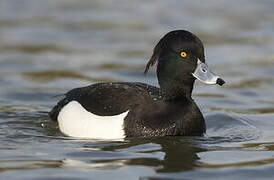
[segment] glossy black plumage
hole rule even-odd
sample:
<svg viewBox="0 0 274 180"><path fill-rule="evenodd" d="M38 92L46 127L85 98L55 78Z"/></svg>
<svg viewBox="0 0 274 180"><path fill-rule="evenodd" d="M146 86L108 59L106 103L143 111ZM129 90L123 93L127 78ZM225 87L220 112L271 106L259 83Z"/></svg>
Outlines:
<svg viewBox="0 0 274 180"><path fill-rule="evenodd" d="M133 83L126 82L122 83L100 83L85 87L74 89L65 94L65 98L60 101L52 110L49 114L51 119L56 121L59 112L66 104L74 100L78 102L88 111L101 116L111 116L119 114L130 109L129 113L125 120L124 125L125 132L127 137L138 136L142 136L146 137L151 136L161 136L184 135L202 135L205 131L205 125L203 117L195 103L192 99L180 99L172 101L167 100L160 90L159 88L142 83Z"/></svg>
<svg viewBox="0 0 274 180"><path fill-rule="evenodd" d="M88 111L101 116L113 116L129 110L129 112L124 120L124 128L126 137L142 136L146 137L151 136L199 136L205 134L205 122L202 114L197 106L191 97L193 86L195 79L192 74L197 66L197 61L205 62L204 51L203 45L199 38L187 31L181 30L170 32L163 37L155 47L153 54L146 67L145 72L153 65L157 63L157 75L160 88L142 83L131 82L115 83L98 83L90 86L74 89L65 94L65 97L53 108L49 114L52 120L57 120L60 110L68 103L72 101L77 101ZM187 52L188 56L183 58L180 55L181 50Z"/></svg>
<svg viewBox="0 0 274 180"><path fill-rule="evenodd" d="M113 83L99 83L84 87L78 88L73 89L65 94L65 98L58 102L58 103L52 110L49 114L51 119L57 121L57 117L60 110L68 103L75 100L81 104L88 111L101 116L111 116L119 114L126 111L130 108L132 108L138 104L143 103L143 98L152 99L161 99L161 93L159 88L142 83L136 83L122 82L120 83L117 82Z"/></svg>

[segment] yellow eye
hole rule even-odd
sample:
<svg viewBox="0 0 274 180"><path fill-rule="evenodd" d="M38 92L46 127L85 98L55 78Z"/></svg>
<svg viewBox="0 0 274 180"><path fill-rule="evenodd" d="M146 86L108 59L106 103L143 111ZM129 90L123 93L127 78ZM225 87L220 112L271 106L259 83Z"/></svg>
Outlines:
<svg viewBox="0 0 274 180"><path fill-rule="evenodd" d="M186 52L182 52L180 53L181 57L185 58L187 55L187 53Z"/></svg>

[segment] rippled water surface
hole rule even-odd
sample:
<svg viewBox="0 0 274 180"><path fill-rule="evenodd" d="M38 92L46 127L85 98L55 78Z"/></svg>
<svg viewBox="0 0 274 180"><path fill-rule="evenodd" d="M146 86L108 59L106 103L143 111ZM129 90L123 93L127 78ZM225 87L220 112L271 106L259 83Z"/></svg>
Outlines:
<svg viewBox="0 0 274 180"><path fill-rule="evenodd" d="M56 179L116 179L123 180L140 179L145 180L166 179L170 180L189 179L273 179L274 175L274 29L274 2L269 0L256 1L252 0L229 1L219 0L196 1L118 0L1 0L0 5L0 172L0 179L33 179L37 180ZM82 140L65 137L58 131L57 124L50 121L46 113L58 100L54 96L61 94L72 88L105 81L138 81L158 85L153 69L145 78L143 74L144 65L150 56L154 45L167 32L176 29L187 29L198 35L205 42L207 63L228 82L224 87L208 86L196 83L193 97L199 105L205 116L207 125L207 133L205 137L172 137L147 139L135 138L119 141Z"/></svg>

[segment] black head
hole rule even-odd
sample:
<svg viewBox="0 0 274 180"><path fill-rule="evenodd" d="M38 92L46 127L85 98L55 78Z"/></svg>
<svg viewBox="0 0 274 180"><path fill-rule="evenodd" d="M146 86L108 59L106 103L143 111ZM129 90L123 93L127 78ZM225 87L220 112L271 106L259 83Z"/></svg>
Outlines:
<svg viewBox="0 0 274 180"><path fill-rule="evenodd" d="M189 96L190 98L195 79L198 79L208 84L216 84L219 77L215 75L210 71L205 63L204 49L202 41L196 36L190 32L183 30L176 30L168 33L160 40L154 49L153 54L151 58L146 66L145 74L151 66L158 62L157 69L157 75L159 84L162 91L167 94L173 96Z"/></svg>

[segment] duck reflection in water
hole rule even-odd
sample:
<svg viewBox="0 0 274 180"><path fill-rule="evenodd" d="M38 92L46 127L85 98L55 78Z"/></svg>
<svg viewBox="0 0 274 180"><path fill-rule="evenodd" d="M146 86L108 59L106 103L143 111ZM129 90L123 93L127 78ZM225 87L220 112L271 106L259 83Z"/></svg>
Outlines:
<svg viewBox="0 0 274 180"><path fill-rule="evenodd" d="M101 142L97 144L87 144L84 146L85 152L77 152L68 154L73 158L77 158L77 161L70 161L66 160L63 162L65 166L79 166L79 165L102 170L111 168L112 169L116 169L121 168L127 166L143 166L152 167L158 173L167 173L187 171L191 170L199 166L198 160L200 159L197 153L202 152L207 150L194 145L195 141L192 137L185 138L177 137L164 137L162 138L149 138L141 139L143 138L128 139L127 142L115 142L111 143L107 142ZM96 157L96 151L98 152Z"/></svg>

